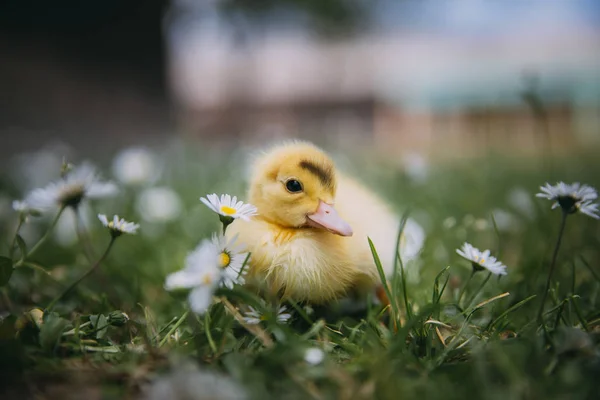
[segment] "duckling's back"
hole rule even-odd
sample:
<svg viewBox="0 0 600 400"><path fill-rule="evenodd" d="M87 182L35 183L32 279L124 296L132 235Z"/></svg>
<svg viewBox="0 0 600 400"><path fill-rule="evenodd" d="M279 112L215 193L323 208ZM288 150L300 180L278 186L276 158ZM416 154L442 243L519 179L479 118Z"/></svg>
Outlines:
<svg viewBox="0 0 600 400"><path fill-rule="evenodd" d="M394 254L399 224L399 218L384 201L363 185L347 176L338 173L338 187L336 197L336 208L341 216L350 224L354 231L353 237L340 239L351 242L351 254L347 255L356 261L362 269L372 271L377 277L377 273L367 238L371 239L375 247L387 276L393 271Z"/></svg>

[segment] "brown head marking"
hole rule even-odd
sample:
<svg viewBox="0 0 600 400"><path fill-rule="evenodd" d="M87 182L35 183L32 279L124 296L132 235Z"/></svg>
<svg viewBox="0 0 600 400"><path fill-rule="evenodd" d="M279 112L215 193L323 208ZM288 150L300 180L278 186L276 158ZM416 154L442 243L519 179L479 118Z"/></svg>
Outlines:
<svg viewBox="0 0 600 400"><path fill-rule="evenodd" d="M324 168L310 161L304 160L300 162L299 166L317 176L323 185L330 187L333 185L333 176L331 168Z"/></svg>

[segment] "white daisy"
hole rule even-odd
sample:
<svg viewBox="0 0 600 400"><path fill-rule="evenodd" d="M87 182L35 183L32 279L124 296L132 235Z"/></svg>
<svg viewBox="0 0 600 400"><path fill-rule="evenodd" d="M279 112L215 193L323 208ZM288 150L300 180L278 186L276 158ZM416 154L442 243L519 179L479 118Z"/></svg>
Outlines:
<svg viewBox="0 0 600 400"><path fill-rule="evenodd" d="M250 311L244 312L244 321L248 324L258 324L262 321L266 321L268 318L268 316L260 313L260 312L251 306L249 306ZM276 318L277 322L281 323L285 323L291 318L291 314L287 312L287 308L285 306L281 306L277 312Z"/></svg>
<svg viewBox="0 0 600 400"><path fill-rule="evenodd" d="M214 245L209 240L203 240L200 245L187 256L184 269L171 274L167 278L165 284L165 290L186 289L192 289L188 298L192 311L198 314L203 314L211 304L213 292L220 280L219 255Z"/></svg>
<svg viewBox="0 0 600 400"><path fill-rule="evenodd" d="M108 228L113 236L119 236L124 233L129 234L136 234L139 228L139 224L128 222L124 219L117 216L119 215L114 215L113 220L109 221L106 215L102 214L98 214L98 217L104 226Z"/></svg>
<svg viewBox="0 0 600 400"><path fill-rule="evenodd" d="M492 213L497 228L501 231L505 231L516 230L519 228L520 224L519 220L511 213L507 211L502 209L497 208L491 211L491 215Z"/></svg>
<svg viewBox="0 0 600 400"><path fill-rule="evenodd" d="M304 354L304 360L308 363L312 365L317 365L321 363L324 359L325 356L324 351L318 348L314 347L306 350Z"/></svg>
<svg viewBox="0 0 600 400"><path fill-rule="evenodd" d="M12 209L24 216L32 215L34 216L39 215L39 211L30 207L28 203L24 201L18 200L14 200L12 203Z"/></svg>
<svg viewBox="0 0 600 400"><path fill-rule="evenodd" d="M446 218L445 218L442 224L445 229L451 229L455 226L457 222L455 217L450 216Z"/></svg>
<svg viewBox="0 0 600 400"><path fill-rule="evenodd" d="M531 218L535 216L535 207L533 202L531 199L531 193L524 189L520 187L515 187L508 192L507 199L509 204L516 210L528 217Z"/></svg>
<svg viewBox="0 0 600 400"><path fill-rule="evenodd" d="M248 324L259 324L261 321L266 320L266 317L259 312L254 308L251 306L249 306L250 311L245 312L244 315L244 321Z"/></svg>
<svg viewBox="0 0 600 400"><path fill-rule="evenodd" d="M86 163L68 172L61 180L48 184L46 187L33 190L26 198L25 201L30 208L43 211L49 210L57 206L77 206L84 198L88 198L92 199L97 198L107 197L115 194L117 190L116 186L110 182L101 182L97 173L94 167Z"/></svg>
<svg viewBox="0 0 600 400"><path fill-rule="evenodd" d="M582 213L596 219L600 219L599 212L599 208L598 210L599 205L590 201L586 202L583 202L579 204L578 205L578 210Z"/></svg>
<svg viewBox="0 0 600 400"><path fill-rule="evenodd" d="M236 196L231 197L229 194L223 194L220 198L215 194L210 194L205 197L207 198L201 197L200 200L210 209L224 217L234 218L240 218L244 220L249 220L251 216L257 215L257 210L255 206L237 200Z"/></svg>
<svg viewBox="0 0 600 400"><path fill-rule="evenodd" d="M456 251L459 255L468 260L471 261L474 271L488 270L490 272L496 275L507 275L506 266L500 262L494 257L490 255L490 251L486 250L482 252L470 244L465 242L461 249L457 249Z"/></svg>
<svg viewBox="0 0 600 400"><path fill-rule="evenodd" d="M29 209L29 207L27 203L23 201L16 200L12 202L12 208L16 211L22 213L27 213Z"/></svg>
<svg viewBox="0 0 600 400"><path fill-rule="evenodd" d="M154 182L159 178L160 172L160 168L159 163L155 156L152 152L145 148L128 148L120 152L113 160L112 169L114 176L122 183L130 185L141 185Z"/></svg>
<svg viewBox="0 0 600 400"><path fill-rule="evenodd" d="M429 174L429 163L425 157L420 154L416 153L412 153L405 156L403 160L404 170L406 174L413 182L420 183L427 181Z"/></svg>
<svg viewBox="0 0 600 400"><path fill-rule="evenodd" d="M249 395L246 388L242 386L235 380L228 376L199 367L198 364L192 361L182 361L174 364L170 371L157 377L150 383L144 386L142 389L140 398L148 400L163 400L167 399L174 400L205 400L209 399L220 400L246 400L257 397Z"/></svg>
<svg viewBox="0 0 600 400"><path fill-rule="evenodd" d="M183 209L181 200L177 193L168 187L152 187L144 190L140 193L136 201L136 209L143 219L149 222L158 223L165 223L174 220L179 217Z"/></svg>
<svg viewBox="0 0 600 400"><path fill-rule="evenodd" d="M424 244L425 238L425 232L421 226L417 222L410 218L406 220L400 241L400 253L403 261L407 262L416 258L419 254Z"/></svg>
<svg viewBox="0 0 600 400"><path fill-rule="evenodd" d="M241 270L248 254L247 252L243 252L243 246L236 244L237 235L230 240L228 240L225 236L213 234L212 243L219 255L219 266L222 271L222 276L221 280L224 285L231 289L234 284L244 284L245 282L244 276L246 272Z"/></svg>
<svg viewBox="0 0 600 400"><path fill-rule="evenodd" d="M552 209L556 208L560 206L566 213L575 213L578 211L596 219L600 219L598 212L598 204L593 202L599 197L596 189L587 185L582 185L578 182L569 185L563 182L559 182L553 186L548 183L540 188L542 192L537 194L536 197L545 198L554 201Z"/></svg>

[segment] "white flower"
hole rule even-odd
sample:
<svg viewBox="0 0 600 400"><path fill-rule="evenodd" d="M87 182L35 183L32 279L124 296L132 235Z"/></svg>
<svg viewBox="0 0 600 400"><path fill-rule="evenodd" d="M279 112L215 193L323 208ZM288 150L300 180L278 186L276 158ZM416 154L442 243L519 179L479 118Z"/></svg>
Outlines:
<svg viewBox="0 0 600 400"><path fill-rule="evenodd" d="M192 288L188 298L192 311L198 314L203 314L212 303L212 295L220 279L219 256L215 246L209 240L203 240L200 245L187 256L184 269L168 275L165 284L165 290L186 289Z"/></svg>
<svg viewBox="0 0 600 400"><path fill-rule="evenodd" d="M237 235L230 240L222 235L213 234L212 243L219 255L219 266L222 271L222 283L229 288L233 288L233 284L245 284L244 276L246 272L241 270L248 254L241 251L244 249L241 245L236 245Z"/></svg>
<svg viewBox="0 0 600 400"><path fill-rule="evenodd" d="M77 233L77 229L76 227L79 222L77 220L76 213L68 210L63 213L57 222L55 227L52 233L54 241L59 245L65 248L68 248L76 244L78 239ZM87 208L83 211L81 206L78 211L80 213L81 221L87 227L90 220Z"/></svg>
<svg viewBox="0 0 600 400"><path fill-rule="evenodd" d="M489 224L487 220L482 218L478 218L474 223L474 229L478 231L483 231L489 228Z"/></svg>
<svg viewBox="0 0 600 400"><path fill-rule="evenodd" d="M244 321L248 324L259 324L261 321L266 319L263 315L259 313L256 309L251 306L249 306L250 311L245 312L244 315Z"/></svg>
<svg viewBox="0 0 600 400"><path fill-rule="evenodd" d="M516 219L513 214L505 210L499 208L492 210L492 214L497 227L501 231L506 231L515 230L519 228L519 220Z"/></svg>
<svg viewBox="0 0 600 400"><path fill-rule="evenodd" d="M83 203L78 206L77 210L73 209L65 210L58 220L52 233L54 241L59 245L65 248L68 248L78 243L79 237L77 230L79 226L86 227L94 223L96 217L90 208L88 203Z"/></svg>
<svg viewBox="0 0 600 400"><path fill-rule="evenodd" d="M291 317L291 313L287 312L287 308L285 306L281 306L278 311L277 316L277 321L281 323L286 323Z"/></svg>
<svg viewBox="0 0 600 400"><path fill-rule="evenodd" d="M116 186L110 182L101 182L95 168L89 164L83 164L72 170L62 179L58 181L50 183L46 187L33 190L26 198L25 201L31 209L43 211L49 210L57 206L77 206L85 198L93 199L111 196L115 194L117 190Z"/></svg>
<svg viewBox="0 0 600 400"><path fill-rule="evenodd" d="M152 382L142 388L140 398L148 400L244 400L251 398L244 387L230 377L208 370L200 369L196 363L189 361L185 361L174 364L170 371L158 377Z"/></svg>
<svg viewBox="0 0 600 400"><path fill-rule="evenodd" d="M98 214L98 217L102 224L110 230L113 236L118 236L124 233L131 234L136 234L139 228L139 224L128 222L124 219L117 216L119 215L114 215L112 222L108 220L106 215L102 214Z"/></svg>
<svg viewBox="0 0 600 400"><path fill-rule="evenodd" d="M428 162L425 157L420 154L416 153L412 153L405 156L403 160L404 168L405 172L410 179L415 182L420 183L424 182L428 179L429 173L429 166Z"/></svg>
<svg viewBox="0 0 600 400"><path fill-rule="evenodd" d="M238 201L236 196L231 197L229 194L223 194L220 198L215 194L210 194L205 197L207 198L201 197L200 199L205 205L215 212L225 217L236 218L240 218L244 220L248 220L253 216L257 214L257 210L255 206Z"/></svg>
<svg viewBox="0 0 600 400"><path fill-rule="evenodd" d="M403 262L407 262L416 258L422 249L425 239L425 232L421 226L415 221L410 218L406 220L402 233L400 243L400 252Z"/></svg>
<svg viewBox="0 0 600 400"><path fill-rule="evenodd" d="M589 216L596 219L600 219L600 216L598 215L599 211L598 207L599 207L597 203L593 203L588 201L588 202L581 203L578 205L578 209L580 212Z"/></svg>
<svg viewBox="0 0 600 400"><path fill-rule="evenodd" d="M474 224L476 220L474 216L472 214L468 214L464 216L462 220L462 223L464 227L469 227Z"/></svg>
<svg viewBox="0 0 600 400"><path fill-rule="evenodd" d="M531 193L524 189L520 187L515 187L508 192L507 199L509 204L514 208L526 216L530 218L534 217L535 211L535 207L533 202L531 198Z"/></svg>
<svg viewBox="0 0 600 400"><path fill-rule="evenodd" d="M262 321L268 320L268 317L262 314L257 310L251 306L249 306L250 311L244 312L244 321L248 324L258 324ZM287 312L287 308L285 306L281 306L277 312L276 318L277 322L281 323L285 323L291 318L291 314Z"/></svg>
<svg viewBox="0 0 600 400"><path fill-rule="evenodd" d="M180 215L182 208L181 201L178 195L171 189L167 187L154 187L143 190L136 202L136 208L137 210L144 220L151 222L166 222L174 220Z"/></svg>
<svg viewBox="0 0 600 400"><path fill-rule="evenodd" d="M578 211L596 219L600 219L598 212L598 204L593 202L598 198L598 194L595 189L587 185L581 185L578 181L570 185L563 182L559 182L553 186L548 183L540 188L542 192L537 194L536 197L545 198L554 201L552 209L556 208L560 206L566 213L575 213Z"/></svg>
<svg viewBox="0 0 600 400"><path fill-rule="evenodd" d="M22 213L28 213L30 208L29 209L29 205L26 202L17 200L16 200L12 202L12 208L16 211Z"/></svg>
<svg viewBox="0 0 600 400"><path fill-rule="evenodd" d="M179 342L180 339L182 335L179 329L177 329L174 334L173 334L169 337L175 341L175 342Z"/></svg>
<svg viewBox="0 0 600 400"><path fill-rule="evenodd" d="M304 360L308 363L312 365L317 365L321 363L324 359L325 354L324 353L321 349L317 348L310 348L305 351L304 356Z"/></svg>
<svg viewBox="0 0 600 400"><path fill-rule="evenodd" d="M457 222L455 217L450 216L446 218L445 218L442 224L445 229L451 229L455 226Z"/></svg>
<svg viewBox="0 0 600 400"><path fill-rule="evenodd" d="M156 180L161 172L155 157L149 150L142 148L129 148L120 152L115 158L112 165L112 170L117 179L125 184L138 185L152 182Z"/></svg>
<svg viewBox="0 0 600 400"><path fill-rule="evenodd" d="M507 275L506 266L496 260L496 258L490 255L490 251L486 250L482 252L470 244L465 242L461 249L456 250L459 255L468 260L471 261L474 271L487 270L496 275Z"/></svg>
<svg viewBox="0 0 600 400"><path fill-rule="evenodd" d="M12 203L12 208L21 215L26 218L29 214L34 216L39 215L39 211L35 209L31 208L27 202L18 200L14 200Z"/></svg>

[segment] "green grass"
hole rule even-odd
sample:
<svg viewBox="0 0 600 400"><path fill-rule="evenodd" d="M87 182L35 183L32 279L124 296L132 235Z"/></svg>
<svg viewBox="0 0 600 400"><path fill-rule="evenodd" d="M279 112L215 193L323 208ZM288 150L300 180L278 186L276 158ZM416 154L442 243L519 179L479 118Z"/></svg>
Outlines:
<svg viewBox="0 0 600 400"><path fill-rule="evenodd" d="M199 399L210 387L221 392L220 398L230 398L244 392L251 399L324 399L469 398L494 399L517 398L591 398L598 393L600 312L599 222L582 215L569 216L545 309L544 328L536 320L560 223L560 210L550 210L550 202L533 197L545 181L580 181L600 188L599 168L592 152L554 158L551 170L543 169L541 160L494 155L441 165L432 165L427 182L413 183L398 166L357 152L347 168L392 203L400 216L407 211L428 233L418 264L398 265L398 275L390 280L391 310L384 310L370 300L352 313L339 307L315 307L314 313L305 314L301 305L288 305L295 315L289 325L267 320L258 328L246 329L231 311L231 305L263 306L257 295L241 287L217 291L229 303L217 302L204 317L188 313L185 293L170 293L162 289L166 275L181 268L187 253L220 227L218 218L198 201L199 197L213 192L244 196L242 150L206 152L191 146L164 149L165 169L157 186L169 186L181 196L183 211L176 220L158 224L143 222L138 236L121 236L98 269L58 301L42 317L31 309L44 309L99 258L110 242L110 236L94 217L86 225L91 256L87 260L80 242L62 248L51 236L23 265L15 269L2 290L2 306L5 311L0 327L2 399L43 393L47 397L60 397L60 393L100 394L105 398L136 397L155 381L170 379L177 391L188 385ZM508 277L486 279L485 272L474 274L458 304L456 299L471 275L471 266L454 252L466 240L481 249L487 248L508 266ZM133 204L141 189L128 187L115 199L90 203L93 213L119 214L132 221L144 221ZM2 230L3 256L9 256L17 215L6 215ZM509 195L517 186L528 192L532 209L526 212L510 202ZM327 353L322 363L311 366L304 361L304 352L314 346ZM36 243L19 240L12 251L14 263ZM508 228L490 213L500 208L511 215L513 222ZM51 219L32 218L27 223L45 232ZM11 198L20 196L4 175L4 189ZM211 371L227 377L222 385L208 378ZM122 319L120 310L129 316L128 322ZM12 260L1 271L12 269Z"/></svg>

